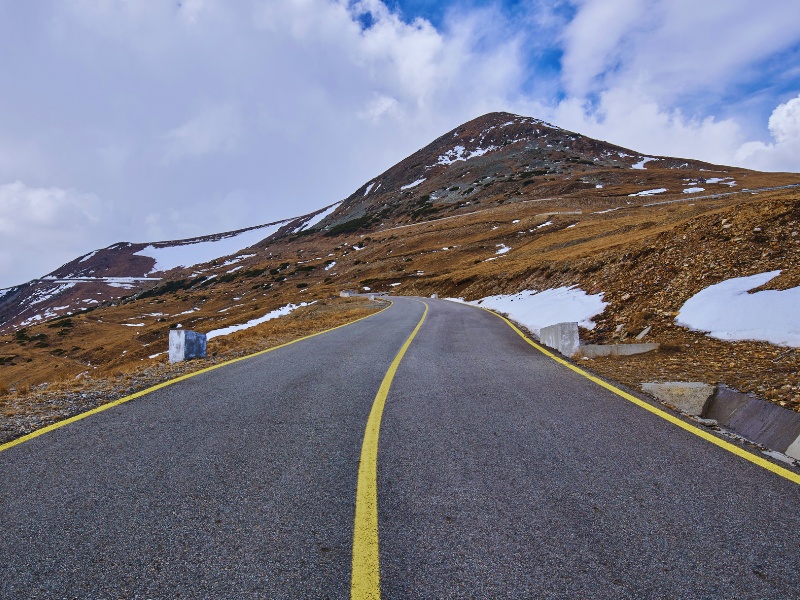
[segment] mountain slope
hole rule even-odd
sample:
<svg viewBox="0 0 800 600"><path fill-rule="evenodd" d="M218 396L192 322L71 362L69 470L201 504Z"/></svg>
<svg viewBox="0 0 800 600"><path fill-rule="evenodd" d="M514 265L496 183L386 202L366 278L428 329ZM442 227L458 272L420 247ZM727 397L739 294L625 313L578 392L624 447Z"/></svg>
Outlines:
<svg viewBox="0 0 800 600"><path fill-rule="evenodd" d="M800 174L764 173L669 157L650 157L522 117L494 112L455 129L365 184L341 202L299 218L217 236L151 244L121 244L78 258L45 278L2 292L0 304L6 335L0 334L0 390L55 383L67 390L89 389L103 381L145 371L162 363L170 326L208 332L250 323L290 304L318 302L297 312L297 333L317 325L317 309L334 310L344 289L480 299L492 295L575 286L592 294L602 294L606 306L582 338L595 343L625 343L644 333L643 340L662 343L662 352L621 359L596 359L590 365L595 371L633 386L648 380L698 380L724 383L800 409L800 351L763 342L725 342L676 324L676 313L691 296L722 280L781 270L764 289L785 289L800 286ZM209 341L209 352L219 357L275 342L270 323ZM28 406L18 391L19 406Z"/></svg>
<svg viewBox="0 0 800 600"><path fill-rule="evenodd" d="M313 226L330 212L334 205L300 217L233 231L187 239L149 243L120 242L79 257L41 278L22 285L0 290L0 333L79 311L147 289L164 280L169 280L172 272L203 263L216 262L225 267L240 261L244 250L259 243L264 243L290 233L296 233ZM223 259L239 254L239 258Z"/></svg>
<svg viewBox="0 0 800 600"><path fill-rule="evenodd" d="M659 172L659 181L683 189L708 180L701 173L718 167L698 161L666 157L653 157L562 129L536 119L505 113L490 113L450 131L362 186L346 199L334 213L319 224L322 229L346 230L348 222L352 228L363 228L380 223L398 224L463 212L465 207L557 195L591 194L598 199L629 194L632 185L646 185L655 169ZM729 182L745 170L721 167L733 177L723 180Z"/></svg>

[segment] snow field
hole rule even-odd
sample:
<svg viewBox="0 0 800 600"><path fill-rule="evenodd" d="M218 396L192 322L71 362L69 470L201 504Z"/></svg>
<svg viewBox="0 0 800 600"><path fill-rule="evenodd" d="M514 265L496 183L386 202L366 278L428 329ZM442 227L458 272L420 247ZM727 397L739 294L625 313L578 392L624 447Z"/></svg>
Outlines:
<svg viewBox="0 0 800 600"><path fill-rule="evenodd" d="M588 294L576 286L556 288L542 291L528 290L515 294L490 296L476 301L466 302L470 304L480 306L508 314L511 319L523 325L538 336L541 328L558 323L567 322L577 322L582 328L591 329L595 326L591 318L601 313L607 304L602 299L603 293L592 295ZM464 302L460 299L449 299L457 301Z"/></svg>
<svg viewBox="0 0 800 600"><path fill-rule="evenodd" d="M769 342L776 345L800 348L800 287L780 291L770 290L747 293L751 290L765 284L780 274L780 270L744 277L729 279L704 289L684 303L675 320L676 324L697 331L703 331L713 338L732 341L752 340Z"/></svg>
<svg viewBox="0 0 800 600"><path fill-rule="evenodd" d="M161 272L170 270L177 267L187 267L211 261L237 252L253 245L278 231L286 222L279 223L247 231L214 241L204 241L167 247L158 247L150 245L134 254L152 258L156 261L150 272Z"/></svg>

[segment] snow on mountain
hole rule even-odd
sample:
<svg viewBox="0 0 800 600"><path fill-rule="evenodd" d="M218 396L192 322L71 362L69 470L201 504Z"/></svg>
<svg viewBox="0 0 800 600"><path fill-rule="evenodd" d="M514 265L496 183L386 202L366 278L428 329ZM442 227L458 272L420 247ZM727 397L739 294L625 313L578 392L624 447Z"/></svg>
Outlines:
<svg viewBox="0 0 800 600"><path fill-rule="evenodd" d="M187 267L211 261L220 257L230 255L253 245L275 233L289 221L283 221L271 225L241 232L215 240L191 241L167 246L157 246L152 244L133 254L152 258L156 261L150 272L163 272L179 267Z"/></svg>
<svg viewBox="0 0 800 600"><path fill-rule="evenodd" d="M697 331L706 331L710 337L726 340L747 340L766 341L780 346L800 347L800 287L783 290L763 290L751 294L750 291L765 284L780 274L779 270L744 277L732 278L706 288L692 297L681 307L675 323Z"/></svg>

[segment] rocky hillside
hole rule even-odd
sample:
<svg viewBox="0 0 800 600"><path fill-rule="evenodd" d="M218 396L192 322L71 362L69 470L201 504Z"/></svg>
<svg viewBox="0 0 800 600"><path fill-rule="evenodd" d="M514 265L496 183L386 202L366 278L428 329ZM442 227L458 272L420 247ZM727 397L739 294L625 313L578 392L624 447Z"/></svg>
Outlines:
<svg viewBox="0 0 800 600"><path fill-rule="evenodd" d="M348 197L332 215L322 221L318 228L336 232L370 228L376 225L408 223L472 210L476 207L530 198L544 198L560 195L587 195L597 200L626 196L634 186L670 185L675 193L706 183L716 190L727 190L735 178L745 172L740 169L722 168L697 161L678 158L649 156L556 127L536 119L505 113L491 113L469 122L445 134L361 187ZM727 178L712 177L707 174L711 171L725 171Z"/></svg>

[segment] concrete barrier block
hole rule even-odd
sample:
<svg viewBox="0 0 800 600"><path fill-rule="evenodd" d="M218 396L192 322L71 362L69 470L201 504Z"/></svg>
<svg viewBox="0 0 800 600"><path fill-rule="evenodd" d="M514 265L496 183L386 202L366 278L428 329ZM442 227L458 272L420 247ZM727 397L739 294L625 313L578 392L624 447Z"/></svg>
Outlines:
<svg viewBox="0 0 800 600"><path fill-rule="evenodd" d="M570 322L566 323L560 323L541 328L539 336L540 341L545 345L556 350L566 356L572 356L579 350L579 334L577 322Z"/></svg>
<svg viewBox="0 0 800 600"><path fill-rule="evenodd" d="M719 385L707 411L706 417L715 419L723 426L753 441L796 458L800 458L800 414L765 400L742 393L723 385Z"/></svg>
<svg viewBox="0 0 800 600"><path fill-rule="evenodd" d="M206 356L207 338L205 334L189 330L178 329L170 330L169 339L169 359L170 363L174 363L193 358L201 358Z"/></svg>
<svg viewBox="0 0 800 600"><path fill-rule="evenodd" d="M671 405L687 413L699 416L706 416L710 418L716 418L709 415L704 415L704 411L709 403L711 398L715 391L714 386L701 382L666 382L662 383L642 383L642 390Z"/></svg>
<svg viewBox="0 0 800 600"><path fill-rule="evenodd" d="M593 358L611 356L626 356L644 353L656 350L660 348L660 343L634 343L632 344L621 344L599 345L589 344L580 346L578 350L578 354L589 358Z"/></svg>

